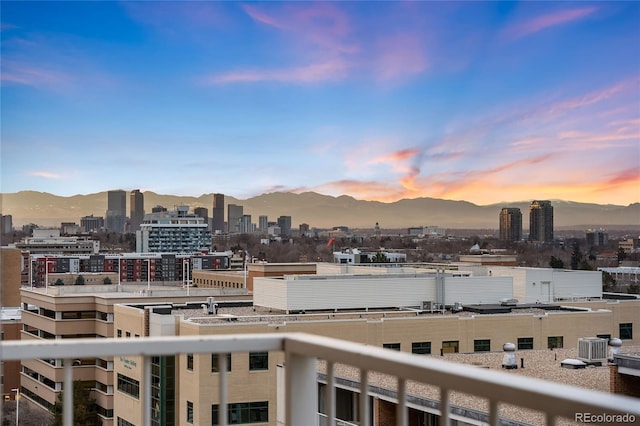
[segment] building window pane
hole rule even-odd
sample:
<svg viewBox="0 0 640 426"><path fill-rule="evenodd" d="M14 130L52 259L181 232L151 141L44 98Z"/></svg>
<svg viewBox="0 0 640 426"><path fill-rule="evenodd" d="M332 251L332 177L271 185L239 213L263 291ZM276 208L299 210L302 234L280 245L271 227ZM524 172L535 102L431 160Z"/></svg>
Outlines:
<svg viewBox="0 0 640 426"><path fill-rule="evenodd" d="M237 403L232 403L228 404L228 424L232 425L239 424L262 423L269 423L268 408L268 401L261 401L259 402ZM211 414L212 422L212 426L218 425L218 417L219 409L218 405L212 405Z"/></svg>
<svg viewBox="0 0 640 426"><path fill-rule="evenodd" d="M139 399L139 381L133 379L118 373L117 378L117 389L122 392Z"/></svg>
<svg viewBox="0 0 640 426"><path fill-rule="evenodd" d="M548 339L548 348L550 349L563 348L563 336L549 336Z"/></svg>
<svg viewBox="0 0 640 426"><path fill-rule="evenodd" d="M189 401L187 401L187 408L186 419L187 423L193 424L193 402Z"/></svg>
<svg viewBox="0 0 640 426"><path fill-rule="evenodd" d="M192 371L194 367L194 360L193 355L194 354L190 353L188 354L187 355L187 370L191 370Z"/></svg>
<svg viewBox="0 0 640 426"><path fill-rule="evenodd" d="M398 351L402 350L401 349L401 344L399 343L385 343L384 345L383 343L383 348L390 349Z"/></svg>
<svg viewBox="0 0 640 426"><path fill-rule="evenodd" d="M474 352L489 352L490 350L490 340L488 339L477 339L479 340L474 340Z"/></svg>
<svg viewBox="0 0 640 426"><path fill-rule="evenodd" d="M249 371L260 370L268 370L268 352L250 352L249 355Z"/></svg>
<svg viewBox="0 0 640 426"><path fill-rule="evenodd" d="M620 323L619 327L619 331L620 339L626 340L630 340L633 339L632 326L634 325L631 323Z"/></svg>
<svg viewBox="0 0 640 426"><path fill-rule="evenodd" d="M518 338L517 343L518 341L518 350L534 349L533 348L533 338L531 337L527 337L525 338Z"/></svg>
<svg viewBox="0 0 640 426"><path fill-rule="evenodd" d="M412 353L417 354L423 354L421 355L431 354L431 342L413 342L412 345Z"/></svg>
<svg viewBox="0 0 640 426"><path fill-rule="evenodd" d="M219 368L219 355L221 354L212 354L211 357L211 372L215 372L216 373L220 371ZM229 352L227 355L226 353L227 365L227 371L231 371L231 355Z"/></svg>

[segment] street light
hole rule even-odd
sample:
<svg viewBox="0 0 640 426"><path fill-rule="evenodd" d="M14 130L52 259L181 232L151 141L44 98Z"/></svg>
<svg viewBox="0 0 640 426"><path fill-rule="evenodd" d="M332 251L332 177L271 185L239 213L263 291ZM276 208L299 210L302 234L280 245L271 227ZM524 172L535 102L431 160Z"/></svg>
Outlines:
<svg viewBox="0 0 640 426"><path fill-rule="evenodd" d="M45 293L48 294L48 278L49 268L49 264L54 264L57 262L50 260L46 260L45 265Z"/></svg>
<svg viewBox="0 0 640 426"><path fill-rule="evenodd" d="M11 391L16 393L15 399L16 401L16 426L18 426L19 422L19 407L20 393L20 389L18 388L12 388Z"/></svg>

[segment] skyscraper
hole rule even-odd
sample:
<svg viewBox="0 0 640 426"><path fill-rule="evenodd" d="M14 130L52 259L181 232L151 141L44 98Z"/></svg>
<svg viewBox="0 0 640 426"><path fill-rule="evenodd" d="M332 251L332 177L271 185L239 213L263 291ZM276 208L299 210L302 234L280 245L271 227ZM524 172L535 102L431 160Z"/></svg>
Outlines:
<svg viewBox="0 0 640 426"><path fill-rule="evenodd" d="M210 223L208 213L208 209L204 207L197 207L195 208L194 209L194 214L199 217L203 218L208 227L209 227Z"/></svg>
<svg viewBox="0 0 640 426"><path fill-rule="evenodd" d="M281 234L286 235L290 235L291 233L291 216L279 216L277 220L278 226L279 226L281 230Z"/></svg>
<svg viewBox="0 0 640 426"><path fill-rule="evenodd" d="M240 229L241 221L244 214L243 211L243 206L239 205L232 204L228 204L227 211L228 233L239 233Z"/></svg>
<svg viewBox="0 0 640 426"><path fill-rule="evenodd" d="M212 233L225 233L224 218L224 194L216 193L213 197L212 223Z"/></svg>
<svg viewBox="0 0 640 426"><path fill-rule="evenodd" d="M522 216L520 208L503 208L500 213L499 219L500 239L507 242L520 241L522 238Z"/></svg>
<svg viewBox="0 0 640 426"><path fill-rule="evenodd" d="M108 191L108 199L106 215L106 228L108 231L121 233L124 232L124 227L126 219L126 192L122 190L116 190L112 191Z"/></svg>
<svg viewBox="0 0 640 426"><path fill-rule="evenodd" d="M268 228L268 216L266 215L260 215L259 218L259 228L261 232L267 232Z"/></svg>
<svg viewBox="0 0 640 426"><path fill-rule="evenodd" d="M542 242L548 243L553 241L553 208L550 201L546 200L534 200L530 206L529 241Z"/></svg>
<svg viewBox="0 0 640 426"><path fill-rule="evenodd" d="M144 208L144 198L143 194L139 189L131 190L130 197L130 231L135 233L140 228L140 224L143 222L145 213Z"/></svg>

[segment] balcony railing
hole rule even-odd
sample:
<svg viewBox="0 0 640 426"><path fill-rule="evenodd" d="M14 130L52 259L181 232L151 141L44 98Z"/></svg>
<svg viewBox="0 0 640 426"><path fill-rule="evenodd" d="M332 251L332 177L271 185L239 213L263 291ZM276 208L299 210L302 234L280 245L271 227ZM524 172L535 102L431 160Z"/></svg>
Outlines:
<svg viewBox="0 0 640 426"><path fill-rule="evenodd" d="M190 337L155 337L131 339L90 339L7 341L0 343L0 358L5 361L47 358L64 359L64 389L73 389L73 358L101 358L113 356L143 356L143 389L151 389L151 356L177 355L176 348L188 348L189 353L223 353L269 351L282 351L285 355L285 421L287 425L318 425L317 359L326 360L326 415L328 424L337 425L336 414L334 365L342 364L360 368L359 425L371 425L368 393L369 389L368 372L387 374L397 379L397 396L396 425L406 426L408 421L407 394L407 381L414 381L438 387L440 396L439 413L442 425L449 425L451 418L450 396L452 392L461 392L489 400L488 418L491 425L499 425L498 407L502 404L514 405L544 413L547 425L554 425L559 417L574 420L576 413L590 413L633 416L640 420L640 405L637 399L497 372L425 357L324 337L300 333L275 333ZM220 378L219 425L227 425L227 396L226 357L220 358ZM63 392L63 425L73 425L73 392ZM151 391L143 392L143 425L150 425L151 405Z"/></svg>

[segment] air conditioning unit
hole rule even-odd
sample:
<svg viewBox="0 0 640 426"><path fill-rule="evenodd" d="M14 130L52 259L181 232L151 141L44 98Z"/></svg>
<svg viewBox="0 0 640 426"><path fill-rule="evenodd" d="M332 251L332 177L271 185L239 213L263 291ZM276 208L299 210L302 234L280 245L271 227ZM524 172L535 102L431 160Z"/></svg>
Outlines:
<svg viewBox="0 0 640 426"><path fill-rule="evenodd" d="M608 349L607 340L602 338L590 337L586 338L578 338L578 359L590 364L601 364L607 361Z"/></svg>
<svg viewBox="0 0 640 426"><path fill-rule="evenodd" d="M432 311L432 301L422 301L422 310L427 311Z"/></svg>

